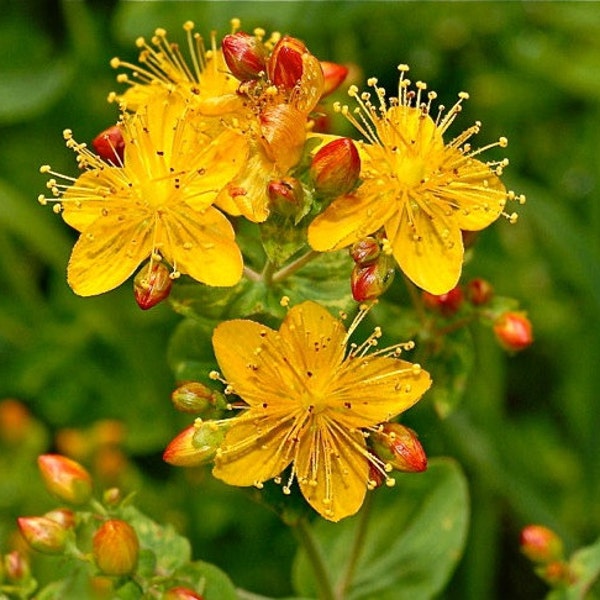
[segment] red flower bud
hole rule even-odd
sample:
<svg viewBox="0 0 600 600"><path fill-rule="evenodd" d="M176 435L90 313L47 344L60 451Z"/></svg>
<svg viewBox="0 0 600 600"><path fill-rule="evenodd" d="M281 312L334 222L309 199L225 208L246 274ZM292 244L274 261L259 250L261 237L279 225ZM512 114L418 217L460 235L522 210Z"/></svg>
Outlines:
<svg viewBox="0 0 600 600"><path fill-rule="evenodd" d="M266 67L267 51L263 43L256 37L243 32L237 32L233 34L225 36L222 41L222 50L225 61L231 72L236 78L242 81L247 81L259 78L261 73L266 71Z"/></svg>
<svg viewBox="0 0 600 600"><path fill-rule="evenodd" d="M76 505L81 505L87 503L91 497L92 493L92 482L90 474L79 463L61 455L47 454L38 457L38 465L42 475L45 485L49 492L65 502Z"/></svg>
<svg viewBox="0 0 600 600"><path fill-rule="evenodd" d="M334 92L343 82L347 76L349 71L347 67L336 63L325 61L319 61L323 72L324 80L324 87L322 97Z"/></svg>
<svg viewBox="0 0 600 600"><path fill-rule="evenodd" d="M116 166L123 166L125 144L121 129L117 124L108 128L96 136L92 142L92 144L98 156L107 162Z"/></svg>
<svg viewBox="0 0 600 600"><path fill-rule="evenodd" d="M24 555L19 551L15 550L4 556L3 567L4 565L4 572L8 580L13 583L18 583L30 577L30 566L28 561Z"/></svg>
<svg viewBox="0 0 600 600"><path fill-rule="evenodd" d="M313 157L310 168L310 175L317 193L326 196L335 197L343 195L351 191L355 186L360 175L361 163L357 148L352 140L348 138L339 138L321 147Z"/></svg>
<svg viewBox="0 0 600 600"><path fill-rule="evenodd" d="M456 313L462 304L463 300L463 292L461 287L457 286L445 294L437 295L432 294L426 291L422 291L422 296L425 306L442 314L445 316L450 316Z"/></svg>
<svg viewBox="0 0 600 600"><path fill-rule="evenodd" d="M65 508L59 508L48 512L43 516L54 521L61 525L63 528L68 529L74 527L75 523L75 514L72 510Z"/></svg>
<svg viewBox="0 0 600 600"><path fill-rule="evenodd" d="M124 576L132 573L136 569L139 552L139 541L135 531L126 521L111 519L103 523L93 536L93 555L97 566L102 573L113 576Z"/></svg>
<svg viewBox="0 0 600 600"><path fill-rule="evenodd" d="M303 209L304 203L304 191L299 180L289 177L277 181L273 180L268 183L267 189L271 205L274 210L281 215L290 217L295 216Z"/></svg>
<svg viewBox="0 0 600 600"><path fill-rule="evenodd" d="M133 283L135 299L139 307L143 310L149 309L162 301L168 297L170 293L172 285L172 280L170 276L169 269L161 262L150 261L144 265L136 275Z"/></svg>
<svg viewBox="0 0 600 600"><path fill-rule="evenodd" d="M392 465L394 469L405 472L421 472L427 469L427 457L417 435L413 430L398 423L384 423L380 432L372 433L370 438L373 450L380 459Z"/></svg>
<svg viewBox="0 0 600 600"><path fill-rule="evenodd" d="M487 280L480 278L474 278L467 283L466 295L469 301L474 305L479 306L487 303L492 299L494 292L492 285Z"/></svg>
<svg viewBox="0 0 600 600"><path fill-rule="evenodd" d="M369 236L353 244L350 249L350 255L357 265L363 267L375 262L379 257L381 253L381 247L379 241L375 238Z"/></svg>
<svg viewBox="0 0 600 600"><path fill-rule="evenodd" d="M555 588L560 587L569 586L576 582L576 577L568 563L564 561L555 561L543 565L535 572L551 586Z"/></svg>
<svg viewBox="0 0 600 600"><path fill-rule="evenodd" d="M547 563L562 560L563 556L563 544L561 538L552 530L544 526L535 524L526 526L521 532L520 537L520 544L521 550L525 556L532 561L538 563Z"/></svg>
<svg viewBox="0 0 600 600"><path fill-rule="evenodd" d="M351 274L351 288L353 297L358 303L377 298L383 294L389 287L392 283L395 272L393 259L390 255L382 254L377 261L365 266L355 265Z"/></svg>
<svg viewBox="0 0 600 600"><path fill-rule="evenodd" d="M182 587L177 587L171 589L167 591L163 597L163 600L203 600L203 596L188 588Z"/></svg>
<svg viewBox="0 0 600 600"><path fill-rule="evenodd" d="M493 329L497 339L502 347L509 351L516 352L525 349L533 342L532 325L524 312L506 312L499 317L493 325Z"/></svg>
<svg viewBox="0 0 600 600"><path fill-rule="evenodd" d="M35 550L47 554L60 554L65 550L67 537L67 529L55 520L47 517L19 517L17 520L18 526L23 537L28 544Z"/></svg>
<svg viewBox="0 0 600 600"><path fill-rule="evenodd" d="M211 421L202 421L198 419L195 424L185 429L169 443L163 454L163 460L171 465L187 467L199 466L210 462L214 457L218 448L222 442L228 426Z"/></svg>
<svg viewBox="0 0 600 600"><path fill-rule="evenodd" d="M309 53L305 45L298 39L288 36L283 36L277 43L274 48L267 64L267 71L269 79L274 85L289 90L293 89L295 85L299 83L302 77L304 69L303 56Z"/></svg>

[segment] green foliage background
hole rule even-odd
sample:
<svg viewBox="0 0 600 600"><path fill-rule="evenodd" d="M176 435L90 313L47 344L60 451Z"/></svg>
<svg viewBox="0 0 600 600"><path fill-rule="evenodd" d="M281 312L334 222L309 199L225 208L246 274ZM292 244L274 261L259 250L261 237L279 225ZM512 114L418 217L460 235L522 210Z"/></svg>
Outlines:
<svg viewBox="0 0 600 600"><path fill-rule="evenodd" d="M60 132L69 126L79 141L88 140L117 119L115 106L105 102L108 92L118 88L108 62L112 56L135 59L135 38L161 26L183 42L181 23L192 18L201 32L228 32L230 17L239 16L246 30L259 26L299 36L319 58L357 65L360 81L374 74L391 93L397 81L397 63L410 63L412 78L427 81L447 106L462 89L472 94L456 127L482 120L481 145L502 135L509 137L507 184L528 197L516 227L502 221L482 235L464 274L489 278L499 294L517 297L535 325L535 345L518 356L506 357L485 328L475 330L476 354L463 401L447 419L439 420L427 399L406 421L418 431L429 456L455 456L468 476L472 510L466 552L443 598L469 600L542 597L544 589L518 551L518 530L527 523L541 522L558 530L571 550L592 542L600 533L600 453L598 447L600 369L599 175L600 169L600 4L569 2L170 2L2 0L0 26L0 396L22 400L49 432L30 453L52 449L53 435L63 427L87 428L99 419L115 418L125 422L128 465L124 486L139 490L138 505L158 520L172 522L192 540L195 557L215 562L241 586L272 596L290 594L290 565L296 543L272 514L237 490L223 487L206 473L168 469L159 458L165 445L189 420L174 412L168 398L174 383L168 339L181 319L164 304L144 314L136 306L128 286L99 298L75 298L65 283L65 269L74 236L58 217L35 202L46 181L37 168L47 162L60 172L75 174L75 162ZM7 551L15 515L45 511L50 505L25 462L17 464L8 455L0 459L0 550ZM200 347L197 354L210 356L210 348Z"/></svg>

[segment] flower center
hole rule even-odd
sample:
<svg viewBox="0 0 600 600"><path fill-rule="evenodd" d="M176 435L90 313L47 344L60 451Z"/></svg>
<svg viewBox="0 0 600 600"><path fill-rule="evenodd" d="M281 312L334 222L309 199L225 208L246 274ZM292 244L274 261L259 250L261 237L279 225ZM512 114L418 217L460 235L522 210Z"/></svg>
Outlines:
<svg viewBox="0 0 600 600"><path fill-rule="evenodd" d="M426 167L425 160L420 156L413 156L407 155L399 156L395 155L394 176L404 188L413 189L419 187L425 180Z"/></svg>

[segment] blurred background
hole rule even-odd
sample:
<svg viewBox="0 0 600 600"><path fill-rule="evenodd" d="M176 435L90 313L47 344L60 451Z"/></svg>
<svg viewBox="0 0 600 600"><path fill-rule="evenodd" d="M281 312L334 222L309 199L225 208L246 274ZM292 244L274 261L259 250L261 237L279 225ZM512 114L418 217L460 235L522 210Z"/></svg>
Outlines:
<svg viewBox="0 0 600 600"><path fill-rule="evenodd" d="M221 2L1 0L0 9L0 400L0 552L6 552L14 541L14 517L25 514L37 514L54 506L39 484L34 459L40 452L60 451L85 463L102 486L118 485L138 492L138 506L158 520L172 522L193 541L195 557L215 562L243 587L275 596L290 594L289 570L296 543L269 511L248 501L244 493L213 481L208 472L169 469L160 458L166 443L190 421L172 409L169 396L175 384L169 341L174 330L185 339L180 318L164 303L145 313L136 306L129 284L98 298L78 299L66 285L65 269L75 236L50 209L39 206L35 198L46 190L39 166L50 162L56 171L76 175L75 159L62 140L62 129L71 127L78 141L88 141L117 119L116 107L105 102L109 91L120 89L108 61L113 57L136 59L135 38L164 26L171 40L183 42L182 22L192 19L201 33L229 33L231 17L239 17L245 30L259 26L300 37L316 57L349 65L354 83L375 75L392 94L397 82L397 63L409 63L412 78L426 81L448 107L463 89L471 95L452 134L481 119L484 128L475 141L483 145L505 135L509 140L506 185L528 196L516 227L503 220L482 234L464 275L486 277L501 295L516 297L534 324L535 343L520 355L508 356L498 348L488 330L475 331L477 353L462 404L443 421L424 409L413 418L428 454L456 456L467 474L471 496L471 521L465 554L443 597L462 600L542 598L545 588L518 550L519 530L527 523L540 522L562 534L570 552L600 536L600 334L599 200L600 144L600 4L589 2ZM344 122L335 122L338 133L351 133Z"/></svg>

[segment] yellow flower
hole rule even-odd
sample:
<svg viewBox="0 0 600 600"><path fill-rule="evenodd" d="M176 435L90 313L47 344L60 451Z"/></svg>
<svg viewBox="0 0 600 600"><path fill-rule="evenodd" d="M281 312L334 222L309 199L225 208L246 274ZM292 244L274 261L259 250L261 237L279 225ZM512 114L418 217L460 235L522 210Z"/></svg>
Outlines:
<svg viewBox="0 0 600 600"><path fill-rule="evenodd" d="M116 166L103 160L73 139L70 130L65 131L66 144L77 153L78 164L85 171L76 179L55 173L46 165L40 171L63 178L67 183L60 183L53 177L47 184L57 202L54 212L62 212L63 219L81 234L73 249L68 268L68 282L76 293L83 296L97 295L117 287L129 277L140 263L149 257L154 261L164 259L172 265L172 278L186 273L198 281L214 286L232 286L240 280L243 267L241 253L235 242L233 228L225 216L211 205L220 190L236 173L245 159L245 146L239 142L240 134L226 130L213 140L198 129L197 111L178 96L153 99L149 105L135 115L123 114L121 124L124 143L124 161ZM44 204L50 199L40 195L39 201Z"/></svg>
<svg viewBox="0 0 600 600"><path fill-rule="evenodd" d="M289 477L283 487L284 493L289 493L291 484L296 480L304 497L313 508L328 520L337 521L358 511L368 489L376 486L370 471L372 467L392 485L394 481L386 474L390 468L367 449L366 437L382 423L388 421L415 404L430 385L430 377L420 366L399 359L401 349L412 345L399 345L369 353L382 333L378 328L362 345L348 344L349 337L368 310L363 308L347 332L342 322L318 304L308 301L290 309L278 331L249 320L234 320L221 323L215 330L213 337L214 350L229 392L237 394L248 405L241 414L227 421L230 427L215 459L214 476L234 486L260 486L270 478L278 481L282 471L291 465Z"/></svg>
<svg viewBox="0 0 600 600"><path fill-rule="evenodd" d="M352 113L347 106L335 107L350 120L367 140L359 147L362 162L361 185L355 192L337 199L310 224L308 232L308 243L317 251L335 250L349 245L383 228L387 240L385 249L392 254L402 271L418 286L434 294L444 294L457 285L461 272L464 252L461 230L476 231L485 228L503 214L513 223L517 214L508 215L504 212L507 199L517 199L522 203L524 198L506 190L499 177L509 161L482 162L475 157L493 146L505 147L508 141L503 137L496 143L474 150L468 140L481 129L480 123L474 124L448 143L444 143L443 136L461 110L461 102L469 96L462 92L455 104L444 116L442 107L432 119L432 102L436 97L435 92L426 93L426 83L416 82L416 91L410 89L410 81L404 77L409 67L401 64L398 97L386 101L385 91L377 85L377 79L368 80L374 90L376 101L371 102L371 94L365 92L359 95L357 88L352 85L348 93L357 100L358 106Z"/></svg>

